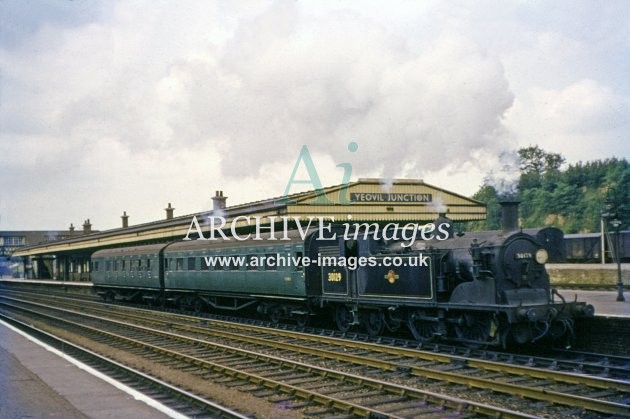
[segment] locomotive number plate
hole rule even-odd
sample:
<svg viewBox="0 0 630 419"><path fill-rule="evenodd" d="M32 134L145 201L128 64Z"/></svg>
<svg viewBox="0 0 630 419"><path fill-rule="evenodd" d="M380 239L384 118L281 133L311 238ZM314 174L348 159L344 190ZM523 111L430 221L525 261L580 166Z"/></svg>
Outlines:
<svg viewBox="0 0 630 419"><path fill-rule="evenodd" d="M342 273L340 272L329 272L328 275L328 281L331 282L341 282L343 278Z"/></svg>

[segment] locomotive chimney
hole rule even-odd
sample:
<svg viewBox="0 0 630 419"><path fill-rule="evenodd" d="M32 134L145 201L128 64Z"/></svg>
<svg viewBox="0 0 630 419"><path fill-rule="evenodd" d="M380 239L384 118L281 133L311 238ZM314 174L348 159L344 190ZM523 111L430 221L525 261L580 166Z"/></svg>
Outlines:
<svg viewBox="0 0 630 419"><path fill-rule="evenodd" d="M69 229L69 230L72 234L75 230L75 228L71 222Z"/></svg>
<svg viewBox="0 0 630 419"><path fill-rule="evenodd" d="M122 228L127 228L128 226L128 220L129 216L126 213L126 211L124 211L122 217L121 215L122 223Z"/></svg>
<svg viewBox="0 0 630 419"><path fill-rule="evenodd" d="M226 208L226 203L227 197L223 197L223 191L217 191L216 190L215 195L212 199L213 203L213 210L222 210Z"/></svg>
<svg viewBox="0 0 630 419"><path fill-rule="evenodd" d="M499 202L502 208L502 228L504 232L513 231L517 230L519 228L518 221L518 207L521 201L514 200L510 200L506 199Z"/></svg>
<svg viewBox="0 0 630 419"><path fill-rule="evenodd" d="M86 235L91 233L92 231L92 226L89 219L86 219L83 225L83 234Z"/></svg>
<svg viewBox="0 0 630 419"><path fill-rule="evenodd" d="M454 225L452 219L448 218L446 213L442 212L438 214L438 218L433 222L437 230L440 225L443 225L441 229L447 231L447 239L453 238L455 233L454 230Z"/></svg>
<svg viewBox="0 0 630 419"><path fill-rule="evenodd" d="M172 208L170 201L167 208L165 208L166 214L166 219L168 220L173 219L174 213L174 209L176 208Z"/></svg>

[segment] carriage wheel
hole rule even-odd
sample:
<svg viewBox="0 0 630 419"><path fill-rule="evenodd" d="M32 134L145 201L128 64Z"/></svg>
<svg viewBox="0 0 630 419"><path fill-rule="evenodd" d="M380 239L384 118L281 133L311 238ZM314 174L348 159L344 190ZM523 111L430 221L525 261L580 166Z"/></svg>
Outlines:
<svg viewBox="0 0 630 419"><path fill-rule="evenodd" d="M204 311L205 305L204 301L199 298L195 298L192 303L191 305L192 311L196 314L200 314Z"/></svg>
<svg viewBox="0 0 630 419"><path fill-rule="evenodd" d="M184 296L177 298L177 306L179 310L182 314L186 314L190 309L190 303L188 297L182 297Z"/></svg>
<svg viewBox="0 0 630 419"><path fill-rule="evenodd" d="M270 308L269 313L270 320L273 325L278 325L280 322L282 316L282 312L279 306L272 306L274 307Z"/></svg>
<svg viewBox="0 0 630 419"><path fill-rule="evenodd" d="M365 329L367 333L371 336L377 336L383 333L385 325L382 312L379 310L372 310L361 313L361 322Z"/></svg>
<svg viewBox="0 0 630 419"><path fill-rule="evenodd" d="M439 326L437 322L427 320L423 320L417 317L415 313L408 317L407 324L410 331L414 337L417 341L425 343L434 340L439 329ZM419 313L421 318L425 313Z"/></svg>
<svg viewBox="0 0 630 419"><path fill-rule="evenodd" d="M338 305L335 309L335 322L339 330L344 333L348 331L352 322L352 314L347 307L342 305Z"/></svg>

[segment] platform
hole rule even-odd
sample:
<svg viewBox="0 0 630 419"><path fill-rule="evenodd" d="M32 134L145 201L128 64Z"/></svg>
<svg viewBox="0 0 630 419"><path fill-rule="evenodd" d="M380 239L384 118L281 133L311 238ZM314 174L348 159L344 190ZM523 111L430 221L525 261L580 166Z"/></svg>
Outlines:
<svg viewBox="0 0 630 419"><path fill-rule="evenodd" d="M625 290L624 295L626 301L620 302L616 300L618 295L618 291L604 291L594 290L596 291L584 290L558 289L559 293L568 301L573 301L577 295L577 301L584 301L594 306L596 316L621 317L626 317L630 318L630 291Z"/></svg>
<svg viewBox="0 0 630 419"><path fill-rule="evenodd" d="M71 358L40 342L26 336L20 331L0 320L0 395L0 418L45 417L76 418L131 418L146 417L157 418L178 416L175 412L148 397L133 395L134 391L128 388L127 392L120 389L127 387L120 383L116 383L117 387L95 375L90 368Z"/></svg>
<svg viewBox="0 0 630 419"><path fill-rule="evenodd" d="M612 263L603 264L589 263L583 263L579 264L571 263L559 263L555 264L547 263L546 268L551 280L551 285L557 287L571 289L611 289L615 288L618 281L618 268L616 264ZM622 282L627 289L630 285L630 263L623 263L620 265Z"/></svg>

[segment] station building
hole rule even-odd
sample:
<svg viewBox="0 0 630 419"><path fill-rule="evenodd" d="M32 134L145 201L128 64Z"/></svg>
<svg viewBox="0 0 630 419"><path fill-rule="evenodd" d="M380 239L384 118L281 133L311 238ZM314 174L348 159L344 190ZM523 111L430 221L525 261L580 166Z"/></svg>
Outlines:
<svg viewBox="0 0 630 419"><path fill-rule="evenodd" d="M23 277L25 273L24 265L21 258L13 258L14 253L22 249L59 240L64 240L72 238L82 234L71 225L70 230L58 231L51 231L47 230L41 231L20 231L16 230L8 231L0 231L0 277Z"/></svg>
<svg viewBox="0 0 630 419"><path fill-rule="evenodd" d="M295 223L307 222L309 217L324 217L337 223L377 223L381 225L392 223L403 225L409 223L426 224L445 216L455 223L460 222L484 220L486 216L486 208L483 203L414 179L385 180L369 178L349 183L229 207L222 191L216 191L212 209L204 212L175 217L173 207L168 203L165 219L143 224L129 226L127 213L123 213L121 228L96 232L33 245L27 245L14 252L14 257L21 258L26 277L42 279L73 280L90 280L90 256L95 251L108 248L149 244L180 240L186 237L196 239L199 234L208 234L211 229L221 227L210 222L221 218L225 220L225 227L234 228L239 234L253 230L251 219L257 219L259 225L280 224L292 219ZM200 221L198 230L192 219ZM233 231L225 231L228 236Z"/></svg>

